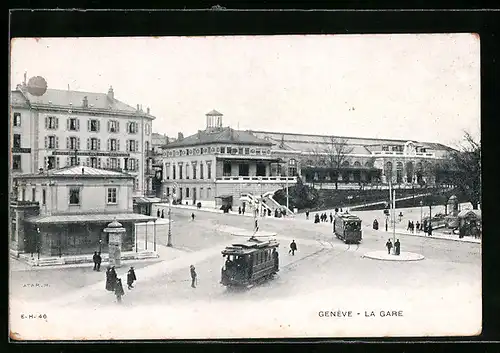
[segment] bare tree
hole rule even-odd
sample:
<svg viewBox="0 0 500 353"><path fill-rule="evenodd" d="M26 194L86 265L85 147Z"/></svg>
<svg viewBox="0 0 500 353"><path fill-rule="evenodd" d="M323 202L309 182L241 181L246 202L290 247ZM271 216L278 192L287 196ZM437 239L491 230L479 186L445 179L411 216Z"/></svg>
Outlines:
<svg viewBox="0 0 500 353"><path fill-rule="evenodd" d="M310 153L319 167L326 167L327 169L336 173L335 182L335 188L338 189L338 175L341 173L342 165L347 159L349 154L353 151L353 147L349 147L347 139L329 136L324 138L324 142L319 146L317 148L311 149Z"/></svg>
<svg viewBox="0 0 500 353"><path fill-rule="evenodd" d="M481 148L480 141L476 141L474 138L469 132L465 131L462 143L459 145L457 150L453 150L449 152L449 156L451 163L448 177L451 183L466 195L473 206L473 209L477 209L478 205L481 201Z"/></svg>

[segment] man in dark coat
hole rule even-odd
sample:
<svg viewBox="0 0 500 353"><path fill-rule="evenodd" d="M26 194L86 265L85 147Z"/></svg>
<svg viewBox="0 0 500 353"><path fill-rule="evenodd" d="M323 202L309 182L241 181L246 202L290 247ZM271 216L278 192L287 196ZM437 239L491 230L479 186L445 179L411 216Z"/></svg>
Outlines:
<svg viewBox="0 0 500 353"><path fill-rule="evenodd" d="M135 288L133 287L133 283L136 279L137 280L135 272L133 267L130 267L130 268L127 274L127 283L128 289Z"/></svg>
<svg viewBox="0 0 500 353"><path fill-rule="evenodd" d="M254 228L255 232L257 232L259 228L258 225L258 221L259 220L255 219L255 227Z"/></svg>
<svg viewBox="0 0 500 353"><path fill-rule="evenodd" d="M192 221L196 220L195 219L195 216L193 212L191 215Z"/></svg>
<svg viewBox="0 0 500 353"><path fill-rule="evenodd" d="M373 222L373 228L374 230L378 230L378 222L376 218Z"/></svg>
<svg viewBox="0 0 500 353"><path fill-rule="evenodd" d="M100 252L98 253L97 254L97 271L100 271L100 267L102 262L101 252Z"/></svg>
<svg viewBox="0 0 500 353"><path fill-rule="evenodd" d="M93 270L96 271L97 269L97 251L96 251L93 256L93 261L94 265Z"/></svg>
<svg viewBox="0 0 500 353"><path fill-rule="evenodd" d="M333 223L333 216L331 212L330 211L330 216L329 214L330 219L330 223Z"/></svg>
<svg viewBox="0 0 500 353"><path fill-rule="evenodd" d="M119 279L118 277L115 283L115 290L114 290L117 300L118 303L121 303L122 299L121 299L122 297L125 293L122 284L120 277Z"/></svg>
<svg viewBox="0 0 500 353"><path fill-rule="evenodd" d="M108 267L106 271L106 287L105 285L106 290L110 291L114 291L114 285L112 272L110 267Z"/></svg>
<svg viewBox="0 0 500 353"><path fill-rule="evenodd" d="M393 245L390 239L386 242L386 246L388 250L388 254L390 254L391 248L392 250Z"/></svg>
<svg viewBox="0 0 500 353"><path fill-rule="evenodd" d="M400 242L398 238L397 240L394 244L395 250L395 255L400 255Z"/></svg>
<svg viewBox="0 0 500 353"><path fill-rule="evenodd" d="M267 211L267 214L270 218L271 214L271 210L269 208Z"/></svg>
<svg viewBox="0 0 500 353"><path fill-rule="evenodd" d="M315 218L314 223L320 223L320 218L318 214L315 214Z"/></svg>
<svg viewBox="0 0 500 353"><path fill-rule="evenodd" d="M297 252L297 246L294 240L292 240L291 244L290 242L290 247L289 254L291 253L293 256L296 250Z"/></svg>
<svg viewBox="0 0 500 353"><path fill-rule="evenodd" d="M161 218L164 218L164 209L162 209L161 214Z"/></svg>
<svg viewBox="0 0 500 353"><path fill-rule="evenodd" d="M242 211L241 207L238 207L238 214L241 214L242 212Z"/></svg>
<svg viewBox="0 0 500 353"><path fill-rule="evenodd" d="M196 288L196 283L197 273L196 273L194 265L190 265L190 272L192 281L191 282L191 286L192 288Z"/></svg>
<svg viewBox="0 0 500 353"><path fill-rule="evenodd" d="M158 207L157 212L157 218L160 218L161 215L160 210Z"/></svg>
<svg viewBox="0 0 500 353"><path fill-rule="evenodd" d="M274 247L272 254L273 257L275 270L278 271L279 269L279 255L275 248Z"/></svg>
<svg viewBox="0 0 500 353"><path fill-rule="evenodd" d="M307 211L305 212L306 218L307 221L309 218L309 211Z"/></svg>

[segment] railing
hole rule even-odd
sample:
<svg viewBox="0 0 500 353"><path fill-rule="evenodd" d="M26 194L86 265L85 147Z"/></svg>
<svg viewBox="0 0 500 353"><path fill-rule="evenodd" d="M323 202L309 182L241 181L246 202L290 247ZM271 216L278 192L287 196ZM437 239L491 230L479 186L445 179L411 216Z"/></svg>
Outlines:
<svg viewBox="0 0 500 353"><path fill-rule="evenodd" d="M375 151L371 153L374 155L392 156L396 156L394 155L400 156L405 155L404 153L405 152L397 151ZM433 153L416 152L415 155L418 156L435 157L435 154ZM410 156L408 155L406 155L406 156Z"/></svg>
<svg viewBox="0 0 500 353"><path fill-rule="evenodd" d="M261 183L259 182L270 183L287 183L285 182L293 183L297 183L297 177L270 176L263 177L257 176L225 176L221 177L217 177L216 180L218 182L241 182L243 183L254 182Z"/></svg>

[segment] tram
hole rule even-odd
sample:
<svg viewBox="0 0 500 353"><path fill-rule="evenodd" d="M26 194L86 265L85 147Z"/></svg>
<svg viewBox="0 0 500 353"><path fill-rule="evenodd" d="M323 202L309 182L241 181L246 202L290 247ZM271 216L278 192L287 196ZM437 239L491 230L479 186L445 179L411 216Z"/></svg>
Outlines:
<svg viewBox="0 0 500 353"><path fill-rule="evenodd" d="M340 214L336 214L334 218L333 227L333 232L336 236L338 238L342 240L347 244L354 243L359 244L362 239L361 222L360 218L354 215L347 213Z"/></svg>
<svg viewBox="0 0 500 353"><path fill-rule="evenodd" d="M279 243L275 240L260 240L252 236L249 240L243 243L233 244L225 248L221 253L226 260L221 272L221 284L227 287L250 287L262 281L273 277L279 270L279 258L278 251Z"/></svg>

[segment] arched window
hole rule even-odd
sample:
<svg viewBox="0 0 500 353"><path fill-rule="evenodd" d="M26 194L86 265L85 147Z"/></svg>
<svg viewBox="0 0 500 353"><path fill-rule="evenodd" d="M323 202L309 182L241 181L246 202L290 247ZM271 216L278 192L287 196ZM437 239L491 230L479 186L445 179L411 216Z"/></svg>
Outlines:
<svg viewBox="0 0 500 353"><path fill-rule="evenodd" d="M355 167L361 167L361 163L359 161L355 161L354 164Z"/></svg>
<svg viewBox="0 0 500 353"><path fill-rule="evenodd" d="M351 164L348 163L350 162L346 160L346 162L345 160L342 164L342 166L347 167Z"/></svg>
<svg viewBox="0 0 500 353"><path fill-rule="evenodd" d="M297 163L295 159L290 159L288 162L288 175L291 176L297 176Z"/></svg>
<svg viewBox="0 0 500 353"><path fill-rule="evenodd" d="M403 180L403 163L401 162L397 162L396 169L397 174L396 175L396 181L397 183L401 183Z"/></svg>
<svg viewBox="0 0 500 353"><path fill-rule="evenodd" d="M372 162L368 161L366 162L365 162L364 166L367 167L371 167L371 163Z"/></svg>
<svg viewBox="0 0 500 353"><path fill-rule="evenodd" d="M412 183L413 181L414 170L414 166L413 162L407 162L406 167L406 180L408 183Z"/></svg>
<svg viewBox="0 0 500 353"><path fill-rule="evenodd" d="M385 174L387 179L390 180L392 179L393 171L393 166L392 162L388 161L385 165Z"/></svg>

